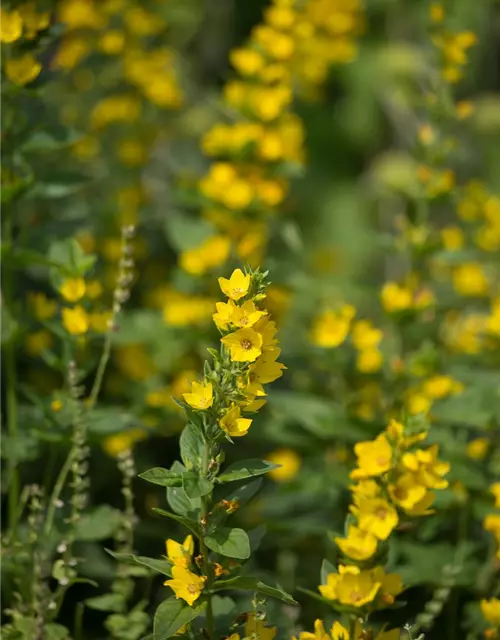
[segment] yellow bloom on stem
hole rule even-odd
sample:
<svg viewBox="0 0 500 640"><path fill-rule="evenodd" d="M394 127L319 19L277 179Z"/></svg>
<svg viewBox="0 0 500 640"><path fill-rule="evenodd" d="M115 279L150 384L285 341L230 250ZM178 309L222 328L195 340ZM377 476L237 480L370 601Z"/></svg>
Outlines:
<svg viewBox="0 0 500 640"><path fill-rule="evenodd" d="M360 352L357 357L356 362L356 368L362 373L373 373L377 371L381 368L383 361L383 356L381 352L376 348L370 348Z"/></svg>
<svg viewBox="0 0 500 640"><path fill-rule="evenodd" d="M381 583L375 579L373 571L360 571L359 573L347 572L340 575L336 587L336 599L342 604L358 607L362 607L367 604L373 601L381 587Z"/></svg>
<svg viewBox="0 0 500 640"><path fill-rule="evenodd" d="M86 289L86 285L84 279L80 277L76 277L72 278L69 278L63 281L59 288L59 291L63 298L69 302L75 302L81 299L85 294Z"/></svg>
<svg viewBox="0 0 500 640"><path fill-rule="evenodd" d="M319 315L313 324L311 332L311 341L317 346L325 348L333 348L337 347L343 343L347 337L349 330L351 321L355 313L354 308L349 305L345 305L341 310L337 312L332 310L326 311Z"/></svg>
<svg viewBox="0 0 500 640"><path fill-rule="evenodd" d="M328 634L325 629L322 620L316 619L314 625L314 632L301 632L298 640L331 640L333 636L333 626L332 629L332 635ZM344 639L349 640L348 635ZM296 640L296 638L293 639Z"/></svg>
<svg viewBox="0 0 500 640"><path fill-rule="evenodd" d="M281 350L277 349L271 352L266 352L253 364L249 367L249 379L250 383L267 384L274 381L283 375L283 369L287 369L284 364L275 361L279 355Z"/></svg>
<svg viewBox="0 0 500 640"><path fill-rule="evenodd" d="M493 598L489 600L483 599L480 601L480 605L481 611L485 619L492 624L500 628L500 599L497 598Z"/></svg>
<svg viewBox="0 0 500 640"><path fill-rule="evenodd" d="M236 405L234 405L229 408L219 422L219 426L231 437L238 437L246 435L251 425L252 419L242 418L240 408Z"/></svg>
<svg viewBox="0 0 500 640"><path fill-rule="evenodd" d="M273 640L277 633L276 627L266 627L264 621L258 620L253 613L248 613L247 620L245 626L245 637L253 638L254 637L260 640Z"/></svg>
<svg viewBox="0 0 500 640"><path fill-rule="evenodd" d="M244 328L230 334L222 338L221 342L229 349L232 362L253 362L260 356L262 352L261 348L263 343L262 335L258 333L253 329L249 328Z"/></svg>
<svg viewBox="0 0 500 640"><path fill-rule="evenodd" d="M78 305L73 308L62 308L62 324L69 333L73 335L84 335L89 329L89 317L86 311L83 307Z"/></svg>
<svg viewBox="0 0 500 640"><path fill-rule="evenodd" d="M207 577L199 576L191 572L186 568L174 565L172 568L172 579L165 581L164 585L172 588L177 599L182 598L190 607L198 599L204 587L204 585Z"/></svg>
<svg viewBox="0 0 500 640"><path fill-rule="evenodd" d="M357 459L358 468L351 472L350 477L355 480L378 476L384 474L392 468L392 459L393 453L392 448L384 434L380 434L375 440L357 443L354 448Z"/></svg>
<svg viewBox="0 0 500 640"><path fill-rule="evenodd" d="M183 397L186 403L195 409L201 410L205 410L211 407L213 403L213 386L211 382L202 381L202 383L192 382L191 393L184 393Z"/></svg>
<svg viewBox="0 0 500 640"><path fill-rule="evenodd" d="M456 291L463 296L483 296L488 294L490 286L487 278L481 265L477 263L472 262L459 265L454 271L453 276L453 284Z"/></svg>
<svg viewBox="0 0 500 640"><path fill-rule="evenodd" d="M500 482L494 482L489 488L490 493L494 495L495 499L495 508L500 508Z"/></svg>
<svg viewBox="0 0 500 640"><path fill-rule="evenodd" d="M230 299L228 303L218 302L216 304L216 313L213 314L212 317L216 326L220 329L227 329L230 323L233 316L233 312L236 307L235 303Z"/></svg>
<svg viewBox="0 0 500 640"><path fill-rule="evenodd" d="M370 320L361 320L354 323L351 334L351 340L354 347L358 350L362 351L376 347L381 341L383 337L383 334L381 330L373 327Z"/></svg>
<svg viewBox="0 0 500 640"><path fill-rule="evenodd" d="M468 443L466 446L466 455L470 458L474 460L482 460L486 457L490 444L490 440L487 438L476 438Z"/></svg>
<svg viewBox="0 0 500 640"><path fill-rule="evenodd" d="M397 525L399 521L397 512L391 504L386 500L382 498L376 498L368 499L362 498L357 501L357 506L350 508L357 517L358 527L364 531L370 533L379 540L386 540Z"/></svg>
<svg viewBox="0 0 500 640"><path fill-rule="evenodd" d="M42 66L31 53L26 53L17 59L13 58L9 59L5 62L5 75L11 82L19 86L23 86L31 82L36 79L42 70Z"/></svg>
<svg viewBox="0 0 500 640"><path fill-rule="evenodd" d="M300 456L293 449L278 449L266 456L266 458L269 462L280 465L280 467L269 471L268 476L276 482L287 482L294 478L300 470L301 462Z"/></svg>
<svg viewBox="0 0 500 640"><path fill-rule="evenodd" d="M249 289L251 279L249 274L244 275L241 269L235 269L229 279L221 277L218 280L221 289L224 294L233 300L238 300L246 295Z"/></svg>
<svg viewBox="0 0 500 640"><path fill-rule="evenodd" d="M400 594L403 590L403 585L401 577L397 574L386 574L384 568L379 565L372 570L375 579L382 584L379 594L386 605L387 604L393 604L396 596Z"/></svg>
<svg viewBox="0 0 500 640"><path fill-rule="evenodd" d="M428 492L426 488L420 481L417 475L410 473L405 473L397 479L396 483L389 485L388 489L392 500L409 514L414 516L421 515L426 515L432 512L427 509L433 503L434 495L432 492Z"/></svg>
<svg viewBox="0 0 500 640"><path fill-rule="evenodd" d="M48 298L42 293L29 293L29 300L32 306L35 317L39 320L47 320L54 316L58 306L56 301Z"/></svg>
<svg viewBox="0 0 500 640"><path fill-rule="evenodd" d="M442 462L437 459L438 451L438 445L434 445L425 450L420 449L413 453L405 453L402 458L402 462L403 466L416 475L423 486L430 489L442 489L448 487L448 482L441 478L449 472L450 467L449 463Z"/></svg>
<svg viewBox="0 0 500 640"><path fill-rule="evenodd" d="M394 282L388 282L383 287L381 293L381 299L383 307L387 312L391 313L403 311L412 307L412 294L410 289L404 285L400 285Z"/></svg>
<svg viewBox="0 0 500 640"><path fill-rule="evenodd" d="M16 41L21 37L23 25L21 14L17 10L9 11L1 7L0 12L0 41L4 43L11 43Z"/></svg>
<svg viewBox="0 0 500 640"><path fill-rule="evenodd" d="M370 532L361 530L360 528L350 524L346 538L335 538L335 542L344 555L354 560L361 561L366 560L374 555L377 549L377 538Z"/></svg>
<svg viewBox="0 0 500 640"><path fill-rule="evenodd" d="M259 310L250 299L240 306L235 305L233 311L231 319L232 324L242 328L247 327L252 327L261 318L267 314L267 312Z"/></svg>
<svg viewBox="0 0 500 640"><path fill-rule="evenodd" d="M194 543L192 535L188 535L182 545L174 540L170 539L166 540L166 550L167 556L174 566L188 568L194 551Z"/></svg>

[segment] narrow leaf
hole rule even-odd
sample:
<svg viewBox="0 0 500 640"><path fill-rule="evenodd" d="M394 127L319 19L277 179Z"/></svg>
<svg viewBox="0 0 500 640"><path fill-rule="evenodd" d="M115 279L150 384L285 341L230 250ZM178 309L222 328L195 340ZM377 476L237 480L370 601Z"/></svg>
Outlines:
<svg viewBox="0 0 500 640"><path fill-rule="evenodd" d="M183 525L195 535L199 537L201 533L198 523L190 519L164 510L160 508L153 508L153 511L158 514L167 517L176 521Z"/></svg>
<svg viewBox="0 0 500 640"><path fill-rule="evenodd" d="M232 464L217 478L219 483L231 482L265 474L265 473L280 466L263 460L255 459L249 459L251 460L240 461Z"/></svg>
<svg viewBox="0 0 500 640"><path fill-rule="evenodd" d="M139 474L139 477L153 484L154 484L166 487L175 487L182 486L182 476L167 469L156 467Z"/></svg>
<svg viewBox="0 0 500 640"><path fill-rule="evenodd" d="M279 587L274 587L267 585L256 578L245 576L239 576L237 577L216 582L213 586L213 590L214 592L226 590L241 590L254 591L262 594L282 601L288 604L297 604L292 596Z"/></svg>

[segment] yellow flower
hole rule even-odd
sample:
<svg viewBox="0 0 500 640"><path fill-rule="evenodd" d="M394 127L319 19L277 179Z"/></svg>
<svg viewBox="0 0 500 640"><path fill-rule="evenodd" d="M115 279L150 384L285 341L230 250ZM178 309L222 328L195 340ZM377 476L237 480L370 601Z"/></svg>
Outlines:
<svg viewBox="0 0 500 640"><path fill-rule="evenodd" d="M276 627L266 627L264 621L258 620L253 613L248 613L247 620L245 626L245 636L251 638L255 637L261 640L273 640L277 633Z"/></svg>
<svg viewBox="0 0 500 640"><path fill-rule="evenodd" d="M350 571L339 575L339 579L336 586L336 599L342 604L358 607L362 607L367 604L373 601L381 587L381 583L375 580L373 572L369 571L362 571L355 573Z"/></svg>
<svg viewBox="0 0 500 640"><path fill-rule="evenodd" d="M356 362L356 366L358 370L362 373L373 373L377 371L381 368L383 360L383 356L381 352L376 348L370 348L360 352L357 357Z"/></svg>
<svg viewBox="0 0 500 640"><path fill-rule="evenodd" d="M485 458L489 448L490 442L489 438L476 438L468 443L466 447L466 455L470 458L474 460L482 460Z"/></svg>
<svg viewBox="0 0 500 640"><path fill-rule="evenodd" d="M191 393L184 393L183 396L185 402L195 409L201 410L205 410L211 407L213 403L213 386L211 382L202 381L202 383L192 382L192 388Z"/></svg>
<svg viewBox="0 0 500 640"><path fill-rule="evenodd" d="M411 290L403 285L399 285L394 282L388 282L383 287L381 293L381 299L384 309L390 313L403 311L412 307L412 295Z"/></svg>
<svg viewBox="0 0 500 640"><path fill-rule="evenodd" d="M132 448L135 443L146 438L148 433L142 429L136 428L109 436L104 439L102 444L103 448L107 454L113 457L117 457L122 453Z"/></svg>
<svg viewBox="0 0 500 640"><path fill-rule="evenodd" d="M45 329L42 329L27 335L25 340L26 350L30 356L36 356L40 355L43 351L52 347L53 343L53 339L51 334Z"/></svg>
<svg viewBox="0 0 500 640"><path fill-rule="evenodd" d="M382 331L373 327L371 321L367 320L362 320L355 322L352 328L351 339L353 346L360 351L376 348L382 339L383 335Z"/></svg>
<svg viewBox="0 0 500 640"><path fill-rule="evenodd" d="M249 367L249 373L248 375L250 383L267 384L274 381L283 375L283 369L287 368L281 363L275 361L278 356L279 358L280 350L276 349L273 351L264 352L261 357L259 357L257 361Z"/></svg>
<svg viewBox="0 0 500 640"><path fill-rule="evenodd" d="M291 449L278 449L266 456L266 458L269 462L280 465L280 468L272 469L267 475L276 482L287 482L295 477L300 470L301 462L301 458L296 452Z"/></svg>
<svg viewBox="0 0 500 640"><path fill-rule="evenodd" d="M267 312L257 309L253 301L249 300L240 306L234 306L231 318L231 323L242 328L247 327L251 327L261 318L267 314Z"/></svg>
<svg viewBox="0 0 500 640"><path fill-rule="evenodd" d="M99 298L103 292L103 288L101 283L97 280L93 280L86 283L86 290L85 292L88 298L92 300Z"/></svg>
<svg viewBox="0 0 500 640"><path fill-rule="evenodd" d="M246 295L249 289L251 279L249 274L244 275L241 269L235 269L229 279L227 279L222 277L218 279L219 284L221 289L224 294L233 300L238 300Z"/></svg>
<svg viewBox="0 0 500 640"><path fill-rule="evenodd" d="M219 425L223 431L225 431L230 437L238 437L246 435L252 422L252 419L242 418L241 416L240 407L234 405L228 409L224 415L219 421Z"/></svg>
<svg viewBox="0 0 500 640"><path fill-rule="evenodd" d="M489 491L494 495L495 499L495 508L500 508L500 482L495 482L490 486Z"/></svg>
<svg viewBox="0 0 500 640"><path fill-rule="evenodd" d="M3 8L0 8L0 41L4 43L11 43L16 41L21 37L23 24L21 15L20 15L19 11L14 10L10 12Z"/></svg>
<svg viewBox="0 0 500 640"><path fill-rule="evenodd" d="M458 393L463 389L462 385L450 376L440 374L436 374L424 382L423 390L426 395L433 399L441 399L453 393Z"/></svg>
<svg viewBox="0 0 500 640"><path fill-rule="evenodd" d="M329 310L324 312L318 316L313 324L311 332L311 341L316 345L325 348L333 348L338 346L344 342L348 334L351 321L355 313L354 308L349 305L346 305L337 312Z"/></svg>
<svg viewBox="0 0 500 640"><path fill-rule="evenodd" d="M245 328L229 334L221 339L221 342L229 349L232 361L237 362L253 362L262 354L263 338L261 334L250 328Z"/></svg>
<svg viewBox="0 0 500 640"><path fill-rule="evenodd" d="M443 21L445 17L445 11L443 5L440 3L433 2L430 6L430 17L431 21L435 23L439 23Z"/></svg>
<svg viewBox="0 0 500 640"><path fill-rule="evenodd" d="M56 413L60 411L63 407L63 404L61 400L55 399L54 401L53 399L50 405L51 410Z"/></svg>
<svg viewBox="0 0 500 640"><path fill-rule="evenodd" d="M30 302L33 307L35 317L39 320L47 320L54 316L58 306L56 301L48 298L42 293L30 293L29 298Z"/></svg>
<svg viewBox="0 0 500 640"><path fill-rule="evenodd" d="M73 308L62 308L62 321L63 325L68 332L73 335L81 335L86 333L89 329L89 317L86 311L83 307L79 305Z"/></svg>
<svg viewBox="0 0 500 640"><path fill-rule="evenodd" d="M458 250L462 248L464 244L464 234L461 228L456 226L449 226L441 229L441 235L444 248L448 251L454 251Z"/></svg>
<svg viewBox="0 0 500 640"><path fill-rule="evenodd" d="M405 473L398 478L396 482L388 487L391 498L394 502L408 513L414 515L424 515L428 513L428 508L433 501L434 495L432 492L427 492L426 487L421 484L418 477L414 474L409 473Z"/></svg>
<svg viewBox="0 0 500 640"><path fill-rule="evenodd" d="M101 312L94 312L89 314L89 320L91 328L95 331L99 333L106 333L109 329L109 324L113 314L109 311L103 311Z"/></svg>
<svg viewBox="0 0 500 640"><path fill-rule="evenodd" d="M301 632L298 640L333 640L349 640L349 633L336 621L332 627L331 635L327 633L321 620L317 619L314 624L314 633L308 632ZM345 632L343 636L342 636L341 632ZM296 640L296 638L292 639Z"/></svg>
<svg viewBox="0 0 500 640"><path fill-rule="evenodd" d="M335 538L335 542L344 555L354 560L361 561L366 560L374 555L377 549L377 538L371 533L367 531L363 531L358 527L350 524L346 538Z"/></svg>
<svg viewBox="0 0 500 640"><path fill-rule="evenodd" d="M481 612L486 620L495 626L500 627L500 599L494 598L489 600L483 599L480 602Z"/></svg>
<svg viewBox="0 0 500 640"><path fill-rule="evenodd" d="M438 451L438 445L434 445L425 450L419 449L413 453L405 453L402 457L402 465L417 476L422 485L430 489L442 489L448 487L448 482L441 478L449 472L450 467L449 463L442 462L437 459Z"/></svg>
<svg viewBox="0 0 500 640"><path fill-rule="evenodd" d="M85 294L86 289L86 285L84 279L80 277L73 278L69 278L63 281L59 287L59 291L63 298L69 302L75 302L81 299Z"/></svg>
<svg viewBox="0 0 500 640"><path fill-rule="evenodd" d="M357 501L356 506L351 506L352 512L356 515L359 529L372 534L379 540L386 540L397 525L399 520L397 512L391 504L386 500L382 498L361 498Z"/></svg>
<svg viewBox="0 0 500 640"><path fill-rule="evenodd" d="M172 571L172 579L165 581L164 585L172 588L177 599L182 598L190 607L198 599L203 589L207 577L201 577L191 572L186 568L178 566L173 566Z"/></svg>
<svg viewBox="0 0 500 640"><path fill-rule="evenodd" d="M26 53L19 58L10 58L5 63L5 73L8 79L13 83L19 86L23 86L31 82L38 77L42 69L42 66L31 53Z"/></svg>
<svg viewBox="0 0 500 640"><path fill-rule="evenodd" d="M466 296L483 296L488 294L489 288L489 282L480 264L476 263L466 263L460 265L454 270L453 277L453 281L454 287L459 294Z"/></svg>
<svg viewBox="0 0 500 640"><path fill-rule="evenodd" d="M228 303L218 302L216 304L216 312L212 316L214 322L219 329L227 329L232 320L233 312L236 306L231 299Z"/></svg>
<svg viewBox="0 0 500 640"><path fill-rule="evenodd" d="M384 434L380 434L375 440L371 441L360 442L355 445L354 450L357 457L358 468L351 472L350 477L355 480L378 476L383 474L392 468L392 457L393 453L392 448Z"/></svg>
<svg viewBox="0 0 500 640"><path fill-rule="evenodd" d="M192 535L188 535L185 539L182 545L174 540L170 539L166 540L166 548L167 556L174 566L188 568L194 551L194 543Z"/></svg>

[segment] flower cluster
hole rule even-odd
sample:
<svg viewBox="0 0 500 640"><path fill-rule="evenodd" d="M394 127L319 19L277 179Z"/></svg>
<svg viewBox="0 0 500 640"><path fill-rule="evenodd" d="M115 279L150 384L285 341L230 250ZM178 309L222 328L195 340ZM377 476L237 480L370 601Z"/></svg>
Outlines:
<svg viewBox="0 0 500 640"><path fill-rule="evenodd" d="M305 3L275 0L265 9L263 22L254 28L247 43L231 52L231 62L237 76L224 86L223 99L234 118L230 123L216 123L203 137L202 148L205 155L216 159L197 185L205 201L203 215L217 228L217 234L180 255L180 266L192 275L200 275L223 264L232 245L240 258L252 262L260 262L267 239L266 225L262 222L282 204L288 192L290 171L304 163L304 133L301 119L291 111L296 80L301 84L307 94L324 82L330 65L347 63L355 57L356 47L352 38L359 32L361 9L360 0L315 0Z"/></svg>
<svg viewBox="0 0 500 640"><path fill-rule="evenodd" d="M243 273L240 269L236 269L229 279L219 278L220 289L228 298L228 302L218 302L213 319L221 334L222 351L219 366L227 371L225 385L217 387L214 380L205 378L200 382L193 382L191 392L183 395L184 400L191 408L201 411L210 410L216 403L218 414L218 426L229 437L245 436L252 422L250 418L243 417L242 413L254 412L264 405L266 395L263 385L272 382L281 376L284 365L276 361L280 353L276 337L276 327L274 322L270 320L268 312L258 306L265 296L263 292L263 275L256 272Z"/></svg>
<svg viewBox="0 0 500 640"><path fill-rule="evenodd" d="M2 46L2 62L3 72L10 82L18 86L24 86L34 81L41 74L42 66L36 56L36 40L39 33L47 29L50 23L50 12L46 11L40 12L37 8L35 2L25 2L11 10L1 8L0 39L2 45L12 45L7 48Z"/></svg>
<svg viewBox="0 0 500 640"><path fill-rule="evenodd" d="M319 587L321 594L341 607L352 607L370 611L392 604L403 588L399 576L385 573L384 569L377 564L382 556L387 540L403 518L427 515L434 498L433 489L444 489L448 483L442 478L449 471L449 465L438 460L436 445L426 449L414 447L427 437L425 430L411 435L401 422L392 420L384 432L371 441L360 442L354 446L358 465L351 473L351 478L357 482L352 488L353 499L346 525L346 536L334 539L344 559L337 573L330 573L325 584Z"/></svg>

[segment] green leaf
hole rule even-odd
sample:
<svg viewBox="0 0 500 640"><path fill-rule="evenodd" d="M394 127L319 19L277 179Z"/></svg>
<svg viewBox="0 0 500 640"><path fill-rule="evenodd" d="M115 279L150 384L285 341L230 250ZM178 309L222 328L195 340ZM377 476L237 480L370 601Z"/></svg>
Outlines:
<svg viewBox="0 0 500 640"><path fill-rule="evenodd" d="M282 601L288 604L297 604L297 603L292 596L279 587L272 587L262 582L257 578L246 576L239 576L227 580L217 581L213 586L213 590L214 592L226 590L237 590L254 591L262 594Z"/></svg>
<svg viewBox="0 0 500 640"><path fill-rule="evenodd" d="M190 622L202 614L206 607L206 602L194 608L187 605L181 599L169 598L161 603L155 612L153 638L155 640L166 640L171 637L184 625Z"/></svg>
<svg viewBox="0 0 500 640"><path fill-rule="evenodd" d="M62 270L66 273L84 275L87 271L91 269L96 259L94 255L87 255L79 244L75 239L71 238L60 241L57 241L51 244L48 255L50 261L58 265L57 269Z"/></svg>
<svg viewBox="0 0 500 640"><path fill-rule="evenodd" d="M1 442L1 447L2 457L12 462L17 463L28 461L36 459L39 453L39 444L36 438L29 434L21 434L16 436L2 435Z"/></svg>
<svg viewBox="0 0 500 640"><path fill-rule="evenodd" d="M218 482L222 483L235 481L257 476L262 475L273 469L277 468L280 466L264 460L254 459L248 459L250 460L239 461L232 464L217 478Z"/></svg>
<svg viewBox="0 0 500 640"><path fill-rule="evenodd" d="M181 524L189 530L199 538L201 534L200 528L197 522L188 518L166 511L160 508L153 508L154 512L174 520Z"/></svg>
<svg viewBox="0 0 500 640"><path fill-rule="evenodd" d="M0 304L1 304L0 312L1 314L1 320L0 337L1 345L3 346L13 341L19 329L19 323L15 319L8 309L3 299Z"/></svg>
<svg viewBox="0 0 500 640"><path fill-rule="evenodd" d="M122 517L120 511L108 505L103 504L91 511L84 514L75 526L75 536L77 540L84 541L97 541L112 537L121 523Z"/></svg>
<svg viewBox="0 0 500 640"><path fill-rule="evenodd" d="M180 437L180 452L182 460L188 470L195 468L201 469L202 461L205 443L201 429L192 423L188 423L183 430Z"/></svg>
<svg viewBox="0 0 500 640"><path fill-rule="evenodd" d="M208 480L196 472L187 472L182 475L182 485L186 495L190 498L198 498L210 494L213 489L213 484Z"/></svg>
<svg viewBox="0 0 500 640"><path fill-rule="evenodd" d="M327 582L327 576L332 573L337 573L335 566L328 560L324 558L321 567L321 584L326 584Z"/></svg>
<svg viewBox="0 0 500 640"><path fill-rule="evenodd" d="M206 239L214 234L214 228L210 223L200 218L183 214L169 214L165 220L165 231L168 239L176 251L185 251L197 247Z"/></svg>
<svg viewBox="0 0 500 640"><path fill-rule="evenodd" d="M79 172L60 172L50 178L50 182L39 182L30 190L30 198L44 198L51 199L64 198L81 190L88 182Z"/></svg>
<svg viewBox="0 0 500 640"><path fill-rule="evenodd" d="M44 640L70 640L70 635L69 630L65 627L59 624L55 623L50 623L45 625L43 630L44 634Z"/></svg>
<svg viewBox="0 0 500 640"><path fill-rule="evenodd" d="M194 520L198 520L198 516L201 509L201 502L200 498L189 498L181 487L168 487L166 491L168 503L174 512L180 515ZM175 473L182 474L187 470L179 461L174 461L170 470Z"/></svg>
<svg viewBox="0 0 500 640"><path fill-rule="evenodd" d="M224 527L206 536L205 541L208 548L215 552L228 557L240 559L247 559L250 555L250 545L248 535L243 529L235 528L226 528Z"/></svg>
<svg viewBox="0 0 500 640"><path fill-rule="evenodd" d="M90 608L95 610L119 613L124 611L126 604L125 599L122 594L116 593L108 593L85 600L85 605Z"/></svg>
<svg viewBox="0 0 500 640"><path fill-rule="evenodd" d="M106 549L107 552L118 561L128 564L134 564L146 567L164 575L171 576L171 563L165 559L152 558L144 556L139 556L132 554L116 552Z"/></svg>
<svg viewBox="0 0 500 640"><path fill-rule="evenodd" d="M166 487L171 487L173 486L178 487L183 485L183 476L167 469L156 467L139 474L139 477L150 483Z"/></svg>

